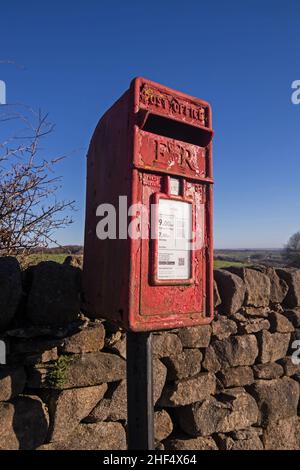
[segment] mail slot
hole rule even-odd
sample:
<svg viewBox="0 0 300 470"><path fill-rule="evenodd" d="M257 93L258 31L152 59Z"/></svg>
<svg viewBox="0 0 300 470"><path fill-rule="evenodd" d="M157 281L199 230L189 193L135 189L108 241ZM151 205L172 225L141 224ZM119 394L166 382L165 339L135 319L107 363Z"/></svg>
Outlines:
<svg viewBox="0 0 300 470"><path fill-rule="evenodd" d="M209 103L140 77L133 80L129 88L101 118L93 134L87 157L87 180L83 283L85 309L90 316L110 319L130 331L146 331L168 329L209 323L213 317L213 238L212 215L213 192L212 159L212 136L211 108Z"/></svg>

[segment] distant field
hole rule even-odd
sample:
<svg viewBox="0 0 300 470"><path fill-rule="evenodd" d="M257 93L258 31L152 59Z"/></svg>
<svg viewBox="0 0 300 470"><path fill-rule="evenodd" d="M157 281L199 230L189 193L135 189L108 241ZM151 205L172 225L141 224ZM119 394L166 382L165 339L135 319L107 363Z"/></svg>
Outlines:
<svg viewBox="0 0 300 470"><path fill-rule="evenodd" d="M284 250L280 249L214 249L215 267L226 267L232 265L238 266L246 264L250 265L253 264L262 264L270 266L283 266L287 265L287 261L285 258ZM83 246L79 245L66 245L58 250L56 248L46 248L45 251L41 249L41 251L30 255L29 260L30 264L35 264L41 261L53 260L61 264L67 256L72 253L76 256L83 256Z"/></svg>
<svg viewBox="0 0 300 470"><path fill-rule="evenodd" d="M28 265L35 265L43 261L54 261L58 263L63 263L63 262L68 255L67 253L61 254L54 254L50 253L46 254L40 253L36 253L38 254L33 254L29 255L28 259L26 260Z"/></svg>
<svg viewBox="0 0 300 470"><path fill-rule="evenodd" d="M215 251L214 268L225 268L231 266L239 266L255 264L262 264L270 266L286 266L285 261L281 250L273 250L269 249L261 250L252 250L248 249L242 250L224 250L216 249ZM74 253L71 245L65 247L67 252L63 253L35 253L31 255L23 262L20 260L23 266L25 267L29 265L35 265L42 261L54 261L58 263L63 263L65 259L70 253ZM76 247L76 256L82 256L82 247Z"/></svg>
<svg viewBox="0 0 300 470"><path fill-rule="evenodd" d="M237 249L238 250L230 249L215 249L215 261L228 263L233 266L235 263L248 264L261 264L269 266L285 266L287 262L285 258L283 250L279 249L243 249L245 250ZM222 264L221 267L225 267L229 265L227 264Z"/></svg>
<svg viewBox="0 0 300 470"><path fill-rule="evenodd" d="M214 266L216 269L225 268L231 266L242 266L247 263L245 263L234 261L230 261L215 259L214 262Z"/></svg>
<svg viewBox="0 0 300 470"><path fill-rule="evenodd" d="M49 253L47 254L39 253L37 254L33 254L28 257L26 264L31 265L35 265L43 261L54 261L58 263L63 263L65 259L68 255L68 253L58 254L53 254ZM241 266L246 263L235 261L231 261L215 259L214 262L214 267L217 268L222 268L230 266Z"/></svg>

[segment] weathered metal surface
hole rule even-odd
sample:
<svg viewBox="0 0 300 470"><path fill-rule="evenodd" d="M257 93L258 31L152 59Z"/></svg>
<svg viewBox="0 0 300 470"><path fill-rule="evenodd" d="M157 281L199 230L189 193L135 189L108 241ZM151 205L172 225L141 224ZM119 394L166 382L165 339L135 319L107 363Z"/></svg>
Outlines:
<svg viewBox="0 0 300 470"><path fill-rule="evenodd" d="M93 135L87 159L87 192L83 282L86 309L91 316L109 318L131 331L147 331L203 324L211 321L213 314L213 288L212 171L212 146L211 109L208 103L142 78L133 79L129 89L102 117ZM192 224L200 239L200 243L190 256L190 276L185 279L157 279L157 240L139 238L135 239L125 238L124 230L120 239L117 229L116 239L99 240L96 235L97 216L96 209L99 204L107 203L112 204L118 209L120 195L127 195L129 204L143 204L151 213L151 204L166 199L190 203L192 208ZM178 180L179 194L173 195L171 189L171 176ZM146 225L150 235L152 226L150 222ZM129 223L133 217L128 216Z"/></svg>
<svg viewBox="0 0 300 470"><path fill-rule="evenodd" d="M174 139L172 139L139 130L138 137L138 161L135 165L142 169L193 178L196 175L205 178L207 163L206 148L190 144Z"/></svg>

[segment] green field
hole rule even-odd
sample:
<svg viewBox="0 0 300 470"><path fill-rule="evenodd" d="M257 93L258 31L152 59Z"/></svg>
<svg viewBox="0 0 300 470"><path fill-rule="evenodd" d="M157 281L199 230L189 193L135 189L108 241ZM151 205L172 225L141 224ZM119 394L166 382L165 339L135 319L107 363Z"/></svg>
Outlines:
<svg viewBox="0 0 300 470"><path fill-rule="evenodd" d="M222 268L226 268L230 266L250 266L256 264L260 264L268 266L286 266L287 264L284 258L283 251L278 249L259 249L255 250L251 249L215 249L214 254L214 267L217 269ZM20 256L19 261L23 268L31 265L35 265L43 261L54 261L58 263L63 263L66 257L72 253L77 257L82 258L83 254L83 247L79 245L66 245L61 251L65 250L65 252L59 253L46 249L47 253L40 252L38 253L34 253L23 259Z"/></svg>
<svg viewBox="0 0 300 470"><path fill-rule="evenodd" d="M54 254L50 253L46 254L40 253L35 253L37 254L32 254L27 257L29 258L26 258L26 264L29 265L35 265L43 261L54 261L58 263L63 263L63 262L68 255L67 253L59 254Z"/></svg>
<svg viewBox="0 0 300 470"><path fill-rule="evenodd" d="M234 261L230 261L215 259L214 262L214 268L218 269L223 268L225 268L231 266L243 266L245 263Z"/></svg>
<svg viewBox="0 0 300 470"><path fill-rule="evenodd" d="M63 263L63 262L68 255L69 254L65 253L63 254L34 254L30 255L30 261L34 264L36 264L42 261L54 261L58 263Z"/></svg>
<svg viewBox="0 0 300 470"><path fill-rule="evenodd" d="M68 253L54 254L49 253L45 254L41 253L38 253L34 254L30 254L26 260L26 264L29 265L35 265L43 261L54 261L58 263L63 263L65 259L68 255ZM215 259L214 262L214 267L217 268L223 268L231 266L241 266L246 263L235 261L223 260Z"/></svg>

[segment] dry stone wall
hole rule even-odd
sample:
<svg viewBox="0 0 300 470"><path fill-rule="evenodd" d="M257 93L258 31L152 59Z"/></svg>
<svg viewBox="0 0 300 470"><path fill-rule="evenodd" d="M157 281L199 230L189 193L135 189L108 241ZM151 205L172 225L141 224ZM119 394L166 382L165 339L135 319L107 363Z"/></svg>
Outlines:
<svg viewBox="0 0 300 470"><path fill-rule="evenodd" d="M169 450L195 450L300 449L299 387L300 379L300 366L292 362L293 342L300 339L300 270L266 268L260 265L249 268L235 267L215 271L215 296L216 316L211 325L162 332L153 334L154 367L155 435L157 448ZM81 270L75 258L70 258L62 265L52 262L44 262L23 272L14 258L0 258L0 339L6 346L8 363L0 366L0 449L126 449L126 334L106 321L87 319L80 311L81 281Z"/></svg>

